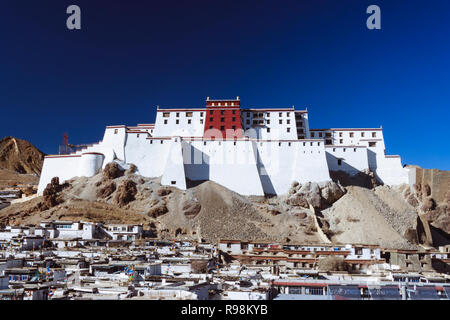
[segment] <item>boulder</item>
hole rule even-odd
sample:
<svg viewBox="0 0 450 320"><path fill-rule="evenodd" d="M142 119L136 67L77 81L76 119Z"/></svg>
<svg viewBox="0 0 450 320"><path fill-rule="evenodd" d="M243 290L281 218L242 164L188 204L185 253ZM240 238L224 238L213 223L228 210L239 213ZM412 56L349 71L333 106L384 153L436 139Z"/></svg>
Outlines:
<svg viewBox="0 0 450 320"><path fill-rule="evenodd" d="M345 193L346 192L344 188L334 182L330 181L329 181L322 185L320 190L322 198L327 202L327 204L331 205L342 197Z"/></svg>
<svg viewBox="0 0 450 320"><path fill-rule="evenodd" d="M137 169L137 168L134 164L130 164L128 169L125 172L126 175L130 175L135 173Z"/></svg>
<svg viewBox="0 0 450 320"><path fill-rule="evenodd" d="M419 206L419 203L415 196L412 194L411 194L407 197L406 201L407 199L408 204L409 204L414 207L415 207L415 208Z"/></svg>
<svg viewBox="0 0 450 320"><path fill-rule="evenodd" d="M200 203L197 202L192 200L188 200L183 203L182 210L184 215L189 218L193 218L198 215L198 214L201 210L201 206Z"/></svg>
<svg viewBox="0 0 450 320"><path fill-rule="evenodd" d="M287 203L292 206L297 206L305 208L307 208L309 207L308 202L304 196L305 195L298 194L294 194L296 195L293 195L287 199Z"/></svg>
<svg viewBox="0 0 450 320"><path fill-rule="evenodd" d="M109 182L107 182L106 185L97 190L97 197L102 198L104 198L103 199L108 197L116 190L116 186L115 182L111 181Z"/></svg>
<svg viewBox="0 0 450 320"><path fill-rule="evenodd" d="M423 212L427 212L431 211L435 209L436 205L435 201L432 198L428 197L430 198L425 198L421 207L421 209Z"/></svg>
<svg viewBox="0 0 450 320"><path fill-rule="evenodd" d="M136 183L131 180L125 180L118 188L116 194L115 200L117 204L121 207L135 200L135 197L137 193Z"/></svg>
<svg viewBox="0 0 450 320"><path fill-rule="evenodd" d="M154 218L156 218L167 213L168 212L168 208L163 204L161 203L151 208L150 209L147 214L151 217Z"/></svg>
<svg viewBox="0 0 450 320"><path fill-rule="evenodd" d="M157 195L160 196L165 196L171 193L171 190L168 188L161 188L157 190Z"/></svg>
<svg viewBox="0 0 450 320"><path fill-rule="evenodd" d="M111 162L106 165L104 171L103 169L103 174L106 179L115 179L119 177L123 176L124 172L116 162Z"/></svg>

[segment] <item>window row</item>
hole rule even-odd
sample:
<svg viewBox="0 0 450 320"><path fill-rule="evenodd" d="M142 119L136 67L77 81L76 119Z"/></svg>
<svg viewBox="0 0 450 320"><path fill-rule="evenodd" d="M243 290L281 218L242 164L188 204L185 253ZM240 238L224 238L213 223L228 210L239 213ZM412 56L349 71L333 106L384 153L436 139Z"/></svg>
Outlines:
<svg viewBox="0 0 450 320"><path fill-rule="evenodd" d="M270 117L271 113L269 112L246 112L246 117L251 117L249 116L256 117L262 117L267 116L265 117ZM285 116L288 117L290 116L290 112L279 112L278 115L279 117L283 117L283 115L287 115Z"/></svg>
<svg viewBox="0 0 450 320"><path fill-rule="evenodd" d="M193 116L193 112L185 112L185 116L187 117L191 117ZM172 112L163 112L163 117L168 118L166 117L170 117L170 113ZM177 112L175 113L176 117L180 117L180 112ZM203 117L203 112L200 112L200 116Z"/></svg>
<svg viewBox="0 0 450 320"><path fill-rule="evenodd" d="M190 119L188 119L187 122L187 124L192 124L192 120ZM180 120L178 119L176 119L175 122L176 124L180 124ZM201 118L199 121L200 124L203 124L204 122L203 118L202 120ZM164 124L168 124L168 120L166 118L164 121Z"/></svg>
<svg viewBox="0 0 450 320"><path fill-rule="evenodd" d="M351 138L355 137L355 133L353 132L349 132L349 137ZM377 133L376 132L372 132L371 135L372 138L376 138L377 137ZM360 137L365 137L365 133L367 132L360 132ZM343 132L339 132L339 137L343 137Z"/></svg>
<svg viewBox="0 0 450 320"><path fill-rule="evenodd" d="M209 110L209 114L212 115L216 114L216 113L220 112L220 115L225 115L225 114L230 112L230 110ZM236 110L231 110L231 114L235 115L236 114Z"/></svg>

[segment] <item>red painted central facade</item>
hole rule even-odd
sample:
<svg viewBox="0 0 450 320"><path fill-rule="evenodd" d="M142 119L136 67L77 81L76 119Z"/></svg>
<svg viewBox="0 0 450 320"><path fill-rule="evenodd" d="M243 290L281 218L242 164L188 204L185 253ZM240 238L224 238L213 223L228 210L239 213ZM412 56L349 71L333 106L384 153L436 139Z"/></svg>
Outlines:
<svg viewBox="0 0 450 320"><path fill-rule="evenodd" d="M240 111L240 101L238 97L236 100L209 100L209 97L206 101L206 109L204 133L204 138L217 139L231 139L240 138L243 136L242 131Z"/></svg>

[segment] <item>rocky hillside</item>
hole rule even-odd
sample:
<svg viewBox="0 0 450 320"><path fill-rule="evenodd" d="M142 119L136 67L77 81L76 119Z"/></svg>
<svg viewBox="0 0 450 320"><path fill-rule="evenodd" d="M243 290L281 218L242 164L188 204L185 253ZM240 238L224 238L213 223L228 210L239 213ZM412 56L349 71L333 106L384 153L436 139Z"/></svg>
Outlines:
<svg viewBox="0 0 450 320"><path fill-rule="evenodd" d="M356 186L343 187L339 182L293 184L287 195L276 197L244 197L210 181L202 183L185 191L174 188L161 186L159 179L145 178L136 174L134 166L114 162L107 165L104 171L91 178L82 177L73 179L62 184L55 178L46 188L43 195L27 202L13 205L0 211L0 224L35 224L44 219L79 220L113 223L141 223L155 235L161 238L171 238L176 237L214 241L221 239L266 240L288 243L369 243L391 248L414 248L421 244L436 245L431 234L438 228L422 219L420 205L412 201L406 185L394 188L383 186L368 187ZM450 241L444 236L440 238L441 244ZM415 200L420 196L414 193Z"/></svg>
<svg viewBox="0 0 450 320"><path fill-rule="evenodd" d="M0 169L6 169L21 174L35 174L40 175L44 158L44 154L27 141L12 137L4 137L0 142Z"/></svg>

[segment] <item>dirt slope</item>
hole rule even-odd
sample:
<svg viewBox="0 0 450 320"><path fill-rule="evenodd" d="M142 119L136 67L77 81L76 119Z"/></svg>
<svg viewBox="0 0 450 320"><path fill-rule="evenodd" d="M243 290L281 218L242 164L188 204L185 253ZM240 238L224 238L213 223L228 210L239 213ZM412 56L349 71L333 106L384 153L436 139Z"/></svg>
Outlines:
<svg viewBox="0 0 450 320"><path fill-rule="evenodd" d="M413 207L408 205L403 199L401 193L395 189L384 186L378 187L374 190L364 188L355 186L347 186L347 193L331 207L322 211L322 213L329 223L333 242L342 243L354 243L375 244L390 248L414 248L415 246L405 238L405 233L407 229L415 229L416 227L418 214Z"/></svg>
<svg viewBox="0 0 450 320"><path fill-rule="evenodd" d="M4 137L0 142L0 168L10 170L22 174L35 174L40 175L44 158L44 154L27 141L12 137Z"/></svg>
<svg viewBox="0 0 450 320"><path fill-rule="evenodd" d="M177 237L215 241L222 239L263 240L297 243L321 243L313 210L309 208L314 207L322 230L333 243L355 243L376 244L390 248L414 248L417 243L418 210L405 199L406 186L394 188L382 186L371 189L354 186L343 187L331 182L323 184L310 183L302 184L294 183L288 194L280 197L244 197L209 180L185 191L161 186L159 178L145 178L135 174L131 168L126 171L119 168L117 164L109 164L104 171L91 178L79 177L60 185L57 179L51 183L42 196L27 202L13 205L0 211L0 224L19 224L36 223L43 219L58 220L80 220L110 223L141 223L161 238Z"/></svg>

